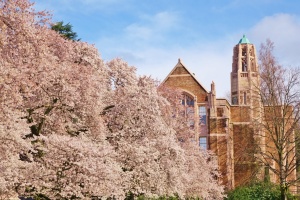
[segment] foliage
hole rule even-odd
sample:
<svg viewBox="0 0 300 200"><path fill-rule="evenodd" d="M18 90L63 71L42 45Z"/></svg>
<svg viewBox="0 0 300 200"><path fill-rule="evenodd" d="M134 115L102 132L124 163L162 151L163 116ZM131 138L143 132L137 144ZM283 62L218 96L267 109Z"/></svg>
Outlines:
<svg viewBox="0 0 300 200"><path fill-rule="evenodd" d="M223 197L224 188L219 186L218 179L220 175L217 168L217 162L214 156L211 152L201 149L198 145L197 140L195 140L195 132L189 128L186 122L185 116L182 114L185 109L181 102L183 91L170 88L164 86L160 86L159 89L160 94L165 97L166 103L160 103L164 118L164 121L176 131L176 137L179 142L180 146L184 149L185 153L186 168L185 175L183 178L185 181L186 193L185 197L193 199L201 198L206 199L222 199ZM210 175L207 175L208 171Z"/></svg>
<svg viewBox="0 0 300 200"><path fill-rule="evenodd" d="M109 140L116 150L118 154L118 160L124 172L129 177L128 190L134 195L144 194L147 197L151 197L151 194L171 196L176 193L181 197L189 197L198 196L209 199L209 198L218 199L222 198L223 189L214 177L218 177L217 166L208 152L201 151L198 145L191 140L192 134L184 119L180 118L173 118L168 111L173 109L177 105L170 104L171 99L167 100L165 97L172 94L173 90L168 90L157 92L156 82L148 77L137 77L132 73L135 69L120 59L115 59L107 64L110 69L111 85L112 90L105 101L108 106L103 114L106 120L107 126L109 130ZM184 143L178 141L182 134L188 138ZM128 73L128 77L123 75ZM197 166L201 166L200 170Z"/></svg>
<svg viewBox="0 0 300 200"><path fill-rule="evenodd" d="M135 200L133 199L142 200L180 200L181 198L176 194L172 196L164 196L166 195L155 197L147 197L144 195L138 195L136 196L131 193L128 193L128 194L125 199L126 200ZM190 198L186 197L185 199L190 200L202 200L199 198Z"/></svg>
<svg viewBox="0 0 300 200"><path fill-rule="evenodd" d="M246 186L241 186L233 190L228 193L227 200L241 200L239 199L248 200L258 200L256 199L265 200L276 200L280 199L280 186L278 185L273 184L269 182L257 182ZM288 194L288 199L294 199L294 197L290 194Z"/></svg>
<svg viewBox="0 0 300 200"><path fill-rule="evenodd" d="M79 40L81 39L77 39L77 33L72 30L73 26L69 23L68 23L64 25L64 22L62 21L58 22L57 22L51 25L51 29L57 32L65 38L68 39L76 41L74 40Z"/></svg>
<svg viewBox="0 0 300 200"><path fill-rule="evenodd" d="M177 200L181 199L179 197L175 195L176 196L162 196L155 198L156 197L148 198L144 196L138 196L137 199L140 200Z"/></svg>
<svg viewBox="0 0 300 200"><path fill-rule="evenodd" d="M171 196L177 193L180 198L196 196L208 199L221 199L223 195L223 187L218 184L215 178L218 174L217 166L209 152L201 151L195 142L188 139L184 142L179 142L179 135L189 135L190 131L183 120L173 119L169 112L172 108L171 103L158 92L155 81L148 77L137 77L135 68L128 66L126 62L117 59L104 63L95 47L84 42L67 40L48 28L51 23L48 13L35 11L28 0L5 0L0 2L0 118L0 172L0 198L5 199L18 196L34 196L41 199L89 199L93 197L123 199L129 190L135 195L143 194L148 198L166 195Z"/></svg>
<svg viewBox="0 0 300 200"><path fill-rule="evenodd" d="M1 196L25 195L44 194L52 199L59 199L68 198L72 196L83 197L99 193L103 196L122 195L121 169L114 159L115 154L112 148L105 139L105 127L99 114L105 105L101 102L107 82L108 72L96 49L92 46L81 42L74 42L64 39L53 31L48 29L47 13L34 11L30 2L13 0L14 1L1 1L0 5L1 43L0 53L2 57L0 67L1 112L0 117L1 162L0 166L1 172L0 184ZM116 188L115 183L119 183L120 187Z"/></svg>

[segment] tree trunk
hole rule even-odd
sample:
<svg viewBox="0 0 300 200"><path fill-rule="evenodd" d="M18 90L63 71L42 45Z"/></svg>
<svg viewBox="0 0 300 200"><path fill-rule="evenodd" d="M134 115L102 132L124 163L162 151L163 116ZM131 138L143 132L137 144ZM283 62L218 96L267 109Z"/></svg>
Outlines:
<svg viewBox="0 0 300 200"><path fill-rule="evenodd" d="M287 200L287 187L285 183L280 183L280 193L281 191L280 198L282 200Z"/></svg>

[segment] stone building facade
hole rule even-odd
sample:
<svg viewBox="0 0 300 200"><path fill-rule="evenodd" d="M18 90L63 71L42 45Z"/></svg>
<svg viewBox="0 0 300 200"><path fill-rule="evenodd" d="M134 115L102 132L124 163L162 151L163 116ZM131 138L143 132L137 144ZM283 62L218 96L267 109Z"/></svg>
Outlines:
<svg viewBox="0 0 300 200"><path fill-rule="evenodd" d="M216 98L216 90L213 81L209 92L198 80L194 74L190 72L180 59L176 65L161 84L168 87L178 88L183 91L183 104L187 105L188 110L186 112L190 113L195 117L186 121L194 128L196 137L199 141L199 145L203 148L211 150L216 154L219 167L222 176L221 183L229 189L246 183L259 173L263 174L262 170L257 167L257 163L254 156L255 152L253 148L254 141L260 140L260 145L265 146L266 142L263 138L256 138L254 131L258 131L253 126L254 122L259 122L262 118L261 114L264 109L258 96L254 91L259 85L258 66L255 46L249 42L249 41L244 35L237 45L234 46L233 50L231 78L231 102L225 99ZM294 173L291 178L296 178L296 173ZM276 182L275 178L272 179ZM261 170L261 172L256 171Z"/></svg>

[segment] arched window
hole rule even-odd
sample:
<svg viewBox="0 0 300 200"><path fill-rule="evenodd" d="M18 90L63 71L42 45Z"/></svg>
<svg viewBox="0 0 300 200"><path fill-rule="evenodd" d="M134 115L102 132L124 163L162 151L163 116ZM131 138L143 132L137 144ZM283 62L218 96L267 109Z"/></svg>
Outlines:
<svg viewBox="0 0 300 200"><path fill-rule="evenodd" d="M183 94L182 105L187 106L194 106L194 98L190 97L189 95Z"/></svg>

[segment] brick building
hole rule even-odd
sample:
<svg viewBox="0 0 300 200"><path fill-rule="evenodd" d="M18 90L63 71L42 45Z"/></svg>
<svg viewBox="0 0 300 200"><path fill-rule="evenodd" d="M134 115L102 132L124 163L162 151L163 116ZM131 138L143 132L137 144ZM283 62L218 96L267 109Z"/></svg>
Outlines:
<svg viewBox="0 0 300 200"><path fill-rule="evenodd" d="M247 183L254 175L263 177L263 170L257 166L255 156L254 141L260 140L259 144L262 146L262 149L266 148L266 140L262 137L258 139L255 133L259 133L260 130L256 130L253 126L254 122L258 122L262 119L262 115L264 108L261 104L259 97L254 91L259 85L258 66L255 46L249 42L249 41L244 35L237 45L234 46L233 50L231 78L231 102L225 99L216 98L216 90L213 81L209 92L179 59L177 64L165 79L162 84L168 87L178 88L183 91L183 99L182 103L187 106L187 112L193 116L186 121L195 129L196 136L199 140L199 145L203 148L211 150L216 154L220 171L222 174L222 180L219 180L229 189ZM276 182L276 177L271 175L271 181ZM291 178L296 178L296 172L291 174Z"/></svg>

